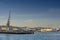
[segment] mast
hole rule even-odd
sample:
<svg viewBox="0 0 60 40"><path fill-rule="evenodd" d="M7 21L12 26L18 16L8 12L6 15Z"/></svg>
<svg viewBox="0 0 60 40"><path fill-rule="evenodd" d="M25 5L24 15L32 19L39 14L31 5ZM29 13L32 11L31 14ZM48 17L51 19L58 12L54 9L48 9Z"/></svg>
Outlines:
<svg viewBox="0 0 60 40"><path fill-rule="evenodd" d="M7 23L7 27L11 26L10 25L10 19L11 11L9 11L9 15Z"/></svg>

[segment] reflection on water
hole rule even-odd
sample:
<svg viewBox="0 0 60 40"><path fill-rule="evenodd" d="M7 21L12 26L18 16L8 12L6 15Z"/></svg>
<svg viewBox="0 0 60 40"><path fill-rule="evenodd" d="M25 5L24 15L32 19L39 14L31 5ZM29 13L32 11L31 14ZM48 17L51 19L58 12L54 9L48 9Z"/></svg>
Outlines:
<svg viewBox="0 0 60 40"><path fill-rule="evenodd" d="M60 32L35 32L35 34L0 34L0 40L60 40Z"/></svg>
<svg viewBox="0 0 60 40"><path fill-rule="evenodd" d="M34 34L0 34L0 40L34 40L33 37Z"/></svg>

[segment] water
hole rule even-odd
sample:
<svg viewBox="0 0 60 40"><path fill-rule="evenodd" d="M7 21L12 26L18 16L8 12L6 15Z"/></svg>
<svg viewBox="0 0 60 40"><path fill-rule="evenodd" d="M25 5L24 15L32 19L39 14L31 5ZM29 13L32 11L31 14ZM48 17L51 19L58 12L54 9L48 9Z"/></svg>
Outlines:
<svg viewBox="0 0 60 40"><path fill-rule="evenodd" d="M0 34L0 40L60 40L60 32L36 32L33 34Z"/></svg>

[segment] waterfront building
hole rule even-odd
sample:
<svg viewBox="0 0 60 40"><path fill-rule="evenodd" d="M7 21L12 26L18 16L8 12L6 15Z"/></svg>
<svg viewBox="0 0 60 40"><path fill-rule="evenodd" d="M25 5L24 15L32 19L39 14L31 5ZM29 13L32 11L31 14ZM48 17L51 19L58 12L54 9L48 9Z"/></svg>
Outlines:
<svg viewBox="0 0 60 40"><path fill-rule="evenodd" d="M42 32L49 32L52 31L52 29L41 29L40 31ZM38 31L39 31L39 30Z"/></svg>

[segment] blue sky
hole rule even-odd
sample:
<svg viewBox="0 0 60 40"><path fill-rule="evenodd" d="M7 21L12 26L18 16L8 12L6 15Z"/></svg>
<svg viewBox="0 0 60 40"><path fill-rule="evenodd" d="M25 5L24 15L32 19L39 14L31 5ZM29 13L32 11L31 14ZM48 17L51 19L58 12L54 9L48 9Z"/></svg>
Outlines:
<svg viewBox="0 0 60 40"><path fill-rule="evenodd" d="M9 10L11 10L11 25L18 26L27 26L31 27L32 26L33 27L38 26L47 27L47 26L51 27L49 26L54 27L59 27L60 25L60 7L59 3L60 5L60 0L0 0L0 25L6 25L7 17L8 19Z"/></svg>

